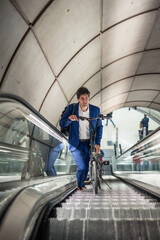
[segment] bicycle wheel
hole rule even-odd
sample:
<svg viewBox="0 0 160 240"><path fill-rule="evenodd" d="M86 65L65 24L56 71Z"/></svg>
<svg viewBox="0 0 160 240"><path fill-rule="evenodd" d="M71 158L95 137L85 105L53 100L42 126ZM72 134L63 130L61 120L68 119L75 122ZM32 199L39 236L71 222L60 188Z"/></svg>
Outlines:
<svg viewBox="0 0 160 240"><path fill-rule="evenodd" d="M93 190L96 195L98 192L98 182L97 169L97 165L96 161L93 161L92 164L91 173L92 171L92 180Z"/></svg>

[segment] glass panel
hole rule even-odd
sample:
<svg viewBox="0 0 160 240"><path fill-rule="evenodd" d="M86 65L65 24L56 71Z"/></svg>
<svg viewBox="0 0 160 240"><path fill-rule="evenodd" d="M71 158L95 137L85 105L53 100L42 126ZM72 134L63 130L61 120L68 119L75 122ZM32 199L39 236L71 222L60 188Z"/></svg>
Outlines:
<svg viewBox="0 0 160 240"><path fill-rule="evenodd" d="M0 214L1 216L10 202L17 193L24 187L38 183L43 181L47 181L48 177L54 177L75 172L75 164L69 151L68 150L68 142L56 128L49 123L38 113L34 109L31 112L32 107L27 107L21 103L15 100L1 96L0 97L0 190Z"/></svg>
<svg viewBox="0 0 160 240"><path fill-rule="evenodd" d="M128 178L135 179L139 181L142 181L155 186L153 187L159 187L160 175L160 128L156 130L151 134L146 137L137 144L135 145L130 149L119 157L113 161L113 170L117 175L124 176Z"/></svg>
<svg viewBox="0 0 160 240"><path fill-rule="evenodd" d="M6 103L4 103L0 105L0 177L0 181L9 181L21 179L21 173L22 173L25 166L26 161L28 161L29 157L29 139L28 122L24 117L22 114L20 114L18 109L11 106L7 107L9 105Z"/></svg>
<svg viewBox="0 0 160 240"><path fill-rule="evenodd" d="M68 146L64 146L64 147L59 153L57 160L55 164L55 168L58 174L67 174L65 173L69 174L72 174L76 172L77 168L70 152L68 149Z"/></svg>
<svg viewBox="0 0 160 240"><path fill-rule="evenodd" d="M72 174L72 169L71 165L75 165L73 162L72 156L68 150L68 143L57 130L49 125L37 115L26 107L20 103L10 99L6 99L0 98L0 182L2 182L25 179L28 180L32 178L42 177L49 176L55 176L65 174ZM74 170L75 173L75 167Z"/></svg>

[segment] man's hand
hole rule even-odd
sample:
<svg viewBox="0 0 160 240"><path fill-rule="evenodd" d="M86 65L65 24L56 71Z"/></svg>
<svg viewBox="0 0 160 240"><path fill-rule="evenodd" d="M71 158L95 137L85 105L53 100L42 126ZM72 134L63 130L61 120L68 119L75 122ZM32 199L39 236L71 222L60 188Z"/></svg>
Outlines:
<svg viewBox="0 0 160 240"><path fill-rule="evenodd" d="M96 150L96 153L100 153L100 146L97 144L94 146Z"/></svg>
<svg viewBox="0 0 160 240"><path fill-rule="evenodd" d="M75 115L70 115L69 118L71 121L78 121L77 116Z"/></svg>

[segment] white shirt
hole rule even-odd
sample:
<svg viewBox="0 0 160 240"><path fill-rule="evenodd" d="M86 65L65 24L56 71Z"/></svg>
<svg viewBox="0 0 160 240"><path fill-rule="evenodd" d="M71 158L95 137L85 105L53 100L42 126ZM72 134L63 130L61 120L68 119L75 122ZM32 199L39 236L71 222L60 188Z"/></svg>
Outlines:
<svg viewBox="0 0 160 240"><path fill-rule="evenodd" d="M89 122L87 120L81 121L83 120L79 120L79 139L90 139L89 126ZM80 107L79 105L79 116L86 117L88 118L89 116L89 106L87 110L83 112L81 108Z"/></svg>

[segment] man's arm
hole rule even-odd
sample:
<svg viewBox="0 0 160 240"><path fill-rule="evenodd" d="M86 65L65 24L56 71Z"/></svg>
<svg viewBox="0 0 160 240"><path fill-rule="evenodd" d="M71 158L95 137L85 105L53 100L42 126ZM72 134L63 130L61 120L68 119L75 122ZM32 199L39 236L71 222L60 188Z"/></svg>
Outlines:
<svg viewBox="0 0 160 240"><path fill-rule="evenodd" d="M59 123L60 127L62 128L66 127L70 125L72 121L69 119L69 117L72 113L72 111L73 105L69 105L66 110L61 119Z"/></svg>
<svg viewBox="0 0 160 240"><path fill-rule="evenodd" d="M70 115L69 118L71 121L78 121L78 119L76 115Z"/></svg>

